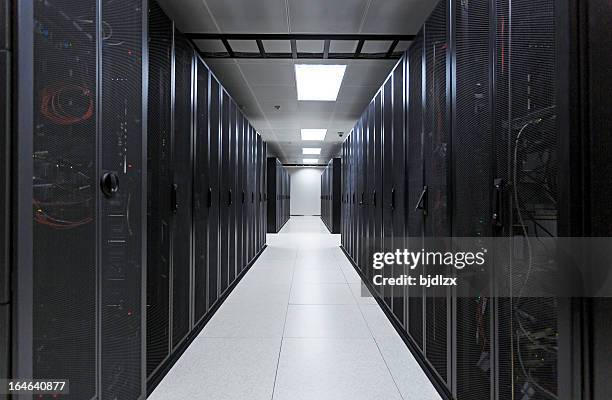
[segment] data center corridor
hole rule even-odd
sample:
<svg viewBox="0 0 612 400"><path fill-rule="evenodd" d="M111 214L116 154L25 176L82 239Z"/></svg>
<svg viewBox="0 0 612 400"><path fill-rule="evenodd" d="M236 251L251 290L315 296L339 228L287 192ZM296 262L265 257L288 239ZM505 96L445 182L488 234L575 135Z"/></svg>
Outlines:
<svg viewBox="0 0 612 400"><path fill-rule="evenodd" d="M279 400L406 399L432 400L441 398L373 298L362 296L360 278L339 248L340 235L331 235L318 217L292 217L278 234L268 234L267 248L200 334L181 357L151 395L152 400L183 399L275 399Z"/></svg>

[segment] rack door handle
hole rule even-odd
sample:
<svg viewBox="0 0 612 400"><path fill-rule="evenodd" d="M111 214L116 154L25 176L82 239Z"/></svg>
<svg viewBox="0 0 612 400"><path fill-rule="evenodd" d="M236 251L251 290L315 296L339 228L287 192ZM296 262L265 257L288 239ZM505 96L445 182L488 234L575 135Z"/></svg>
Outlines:
<svg viewBox="0 0 612 400"><path fill-rule="evenodd" d="M377 194L375 189L373 192L373 206L376 207L377 201Z"/></svg>
<svg viewBox="0 0 612 400"><path fill-rule="evenodd" d="M172 184L171 189L171 200L172 212L176 214L178 211L179 206L178 197L178 184Z"/></svg>
<svg viewBox="0 0 612 400"><path fill-rule="evenodd" d="M395 188L392 188L391 193L391 205L390 203L391 210L395 210L395 202L396 204L395 197Z"/></svg>
<svg viewBox="0 0 612 400"><path fill-rule="evenodd" d="M421 210L423 213L423 215L427 215L427 200L428 186L424 186L421 194L418 200L416 205L415 210Z"/></svg>
<svg viewBox="0 0 612 400"><path fill-rule="evenodd" d="M503 227L503 217L502 213L503 205L502 207L503 197L504 183L503 179L494 179L494 197L492 215L492 222L493 226L498 227Z"/></svg>
<svg viewBox="0 0 612 400"><path fill-rule="evenodd" d="M103 193L106 197L110 198L114 196L118 192L119 188L119 178L117 174L113 172L107 172L102 175L100 182L100 186Z"/></svg>
<svg viewBox="0 0 612 400"><path fill-rule="evenodd" d="M242 191L242 195L241 202L243 205L245 202L245 198L246 196L245 191Z"/></svg>
<svg viewBox="0 0 612 400"><path fill-rule="evenodd" d="M209 187L208 191L207 200L207 206L208 208L212 207L212 188Z"/></svg>
<svg viewBox="0 0 612 400"><path fill-rule="evenodd" d="M230 190L232 189L228 190L228 206L231 206L233 202L232 190Z"/></svg>

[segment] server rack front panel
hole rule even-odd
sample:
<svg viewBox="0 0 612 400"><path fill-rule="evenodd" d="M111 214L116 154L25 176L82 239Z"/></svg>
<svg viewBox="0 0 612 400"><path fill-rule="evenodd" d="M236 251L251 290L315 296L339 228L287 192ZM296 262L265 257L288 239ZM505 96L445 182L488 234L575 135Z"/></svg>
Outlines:
<svg viewBox="0 0 612 400"><path fill-rule="evenodd" d="M198 57L196 65L196 81L195 124L195 153L194 200L194 281L194 323L200 321L208 310L208 259L208 228L210 222L208 150L209 132L208 120L209 116L208 105L209 70Z"/></svg>
<svg viewBox="0 0 612 400"><path fill-rule="evenodd" d="M173 212L172 238L172 344L175 348L185 337L190 329L190 285L192 254L192 244L193 192L193 166L192 162L193 152L192 146L193 142L192 121L192 72L194 60L194 51L187 39L176 30L175 35L175 82L173 160L173 168L174 178L171 190L171 208Z"/></svg>
<svg viewBox="0 0 612 400"><path fill-rule="evenodd" d="M149 10L149 82L148 105L148 150L147 171L148 178L147 207L147 346L147 375L150 376L153 372L169 354L170 350L170 279L170 233L171 207L168 192L171 185L171 107L172 95L171 78L173 43L173 24L156 2L151 2Z"/></svg>
<svg viewBox="0 0 612 400"><path fill-rule="evenodd" d="M17 154L33 161L32 200L34 205L31 243L33 268L31 279L31 299L23 297L23 291L15 301L25 304L31 303L32 338L30 343L25 337L14 338L23 344L13 356L16 362L24 354L32 352L30 360L23 362L31 364L31 369L26 375L70 380L72 399L90 399L101 393L97 374L99 321L98 286L99 262L96 258L98 234L102 224L97 216L99 144L97 143L99 118L98 110L99 100L96 57L98 44L95 24L86 24L81 32L63 18L62 13L96 21L97 1L88 0L80 2L56 1L51 5L41 2L34 2L33 18L48 27L46 36L42 31L33 35L33 65L20 67L32 70L33 92L19 94L30 99L34 114L31 126L22 128L33 133L31 154ZM55 114L49 105L63 93L75 103L69 116ZM62 41L73 41L74 45L67 49L58 50ZM20 47L29 45L20 34ZM125 267L125 257L118 262L121 268ZM28 26L26 21L20 20L24 27ZM71 204L70 208L62 207L67 203ZM52 32L53 40L47 39Z"/></svg>
<svg viewBox="0 0 612 400"><path fill-rule="evenodd" d="M220 128L221 118L221 86L215 77L211 75L209 79L210 83L209 98L209 127L208 158L209 180L208 202L209 206L208 245L208 304L209 308L216 303L221 291L220 288L220 279L221 275L220 266L220 226L221 222L220 211L220 191L221 191L219 179L220 169L220 144L221 132Z"/></svg>

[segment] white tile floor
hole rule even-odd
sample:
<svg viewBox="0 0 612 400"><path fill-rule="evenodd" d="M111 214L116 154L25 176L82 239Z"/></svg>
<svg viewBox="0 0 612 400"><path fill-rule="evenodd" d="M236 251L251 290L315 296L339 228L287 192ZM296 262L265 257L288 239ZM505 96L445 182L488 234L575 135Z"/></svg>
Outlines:
<svg viewBox="0 0 612 400"><path fill-rule="evenodd" d="M279 234L267 236L268 247L200 334L150 396L154 400L195 399L218 400L362 400L439 400L439 396L373 298L361 296L360 278L339 248L340 235L330 235L318 217L292 217Z"/></svg>

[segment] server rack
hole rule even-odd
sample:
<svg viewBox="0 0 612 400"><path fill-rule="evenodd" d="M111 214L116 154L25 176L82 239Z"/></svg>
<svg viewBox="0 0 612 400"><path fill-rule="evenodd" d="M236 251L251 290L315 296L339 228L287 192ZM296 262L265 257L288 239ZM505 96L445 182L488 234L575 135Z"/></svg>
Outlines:
<svg viewBox="0 0 612 400"><path fill-rule="evenodd" d="M267 233L278 233L289 219L290 207L290 178L287 170L283 167L281 161L274 157L267 157L267 172L266 176L267 180L266 188L267 206Z"/></svg>
<svg viewBox="0 0 612 400"><path fill-rule="evenodd" d="M147 28L146 1L115 2L103 1L68 2L58 1L52 4L43 2L19 2L14 5L16 46L14 103L16 119L13 125L14 186L13 208L16 220L33 222L14 225L12 241L11 331L9 377L70 378L70 394L65 398L145 398L144 284L146 255L146 208L147 85ZM126 23L110 37L102 35L101 20L110 27Z"/></svg>
<svg viewBox="0 0 612 400"><path fill-rule="evenodd" d="M332 234L340 233L341 209L341 179L343 172L341 168L341 158L334 158L328 163L321 176L321 219Z"/></svg>
<svg viewBox="0 0 612 400"><path fill-rule="evenodd" d="M9 18L11 14L9 1L0 1L0 88L2 92L2 100L0 100L0 125L3 132L0 142L0 147L5 150L0 152L0 167L3 171L0 179L0 236L0 353L8 355L10 343L10 272L9 268L10 244L10 205L11 193L10 189L11 181L11 140L9 135L11 118L11 85L10 68L12 57L10 29L11 23ZM10 361L9 357L5 357L0 362L0 379L8 376Z"/></svg>
<svg viewBox="0 0 612 400"><path fill-rule="evenodd" d="M390 248L450 250L442 237L499 238L506 249L491 256L488 267L504 272L504 282L522 282L520 271L530 266L528 253L540 261L554 258L537 240L545 236L609 236L608 202L611 196L599 173L610 168L609 141L600 135L609 116L595 110L606 109L609 98L601 95L610 82L602 67L610 57L609 42L601 38L610 20L610 5L604 2L487 0L463 2L449 0L438 4L382 88L383 129L382 174L384 208L391 202L390 189L395 191L395 206L382 210L384 243L376 243L376 217L370 214L374 198L362 194L373 189L367 172L377 167L376 138L369 137L371 105L366 110L343 145L343 164L348 170L343 187L342 247L355 266L369 280L370 244L380 251ZM397 287L376 294L381 305L444 397L460 399L540 399L547 398L584 399L607 393L601 360L584 352L596 339L600 344L609 326L592 319L610 306L605 300L532 298L516 295L504 298L486 297L498 287L484 285L481 296L466 298L447 290L435 291L409 287L403 297ZM530 242L525 253L514 246ZM351 193L356 192L357 204L353 210Z"/></svg>

